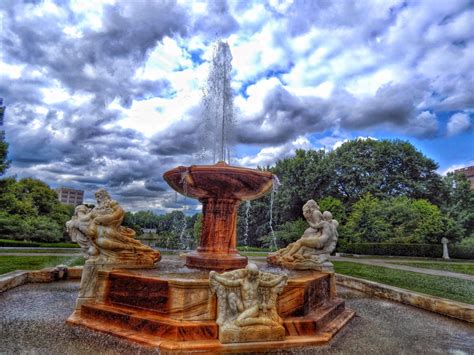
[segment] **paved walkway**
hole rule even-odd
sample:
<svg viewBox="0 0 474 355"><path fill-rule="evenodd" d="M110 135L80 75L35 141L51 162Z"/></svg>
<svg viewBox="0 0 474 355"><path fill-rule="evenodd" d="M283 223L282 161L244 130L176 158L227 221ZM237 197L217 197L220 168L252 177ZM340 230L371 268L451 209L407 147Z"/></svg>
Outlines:
<svg viewBox="0 0 474 355"><path fill-rule="evenodd" d="M398 303L370 297L358 292L338 287L338 295L346 300L346 306L356 312L357 316L345 326L327 346L313 346L282 351L276 350L267 352L273 355L293 354L304 355L332 355L336 354L367 355L390 354L470 354L474 346L474 330L470 324ZM128 342L117 337L83 328L69 325L65 322L68 316L73 312L80 283L68 281L43 284L27 284L0 294L0 354L42 354L63 355L128 354L156 355L159 351Z"/></svg>
<svg viewBox="0 0 474 355"><path fill-rule="evenodd" d="M422 268L404 265L394 264L396 262L405 262L408 260L394 259L389 260L385 259L361 259L349 257L342 257L338 256L336 257L331 257L331 260L338 261L344 261L363 264L370 265L378 266L395 269L414 272L437 276L442 276L456 278L470 281L474 281L474 276L466 274L459 273L441 270Z"/></svg>

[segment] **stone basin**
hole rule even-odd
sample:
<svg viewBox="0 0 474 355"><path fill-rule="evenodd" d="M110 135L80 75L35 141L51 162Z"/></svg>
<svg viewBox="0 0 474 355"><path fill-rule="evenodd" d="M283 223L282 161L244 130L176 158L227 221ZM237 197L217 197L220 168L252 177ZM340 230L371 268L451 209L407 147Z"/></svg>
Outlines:
<svg viewBox="0 0 474 355"><path fill-rule="evenodd" d="M173 189L186 196L197 199L216 198L243 200L252 200L264 196L272 187L272 182L273 176L271 172L232 166L221 161L214 165L193 165L188 167L180 166L169 171L164 174L164 178Z"/></svg>
<svg viewBox="0 0 474 355"><path fill-rule="evenodd" d="M199 246L196 251L189 253L186 258L186 266L197 268L219 270L229 270L241 268L247 266L247 258L239 254L236 248L237 238L237 210L241 200L251 200L261 197L271 190L273 183L273 176L271 172L231 166L222 161L214 165L195 165L188 167L180 166L165 173L163 177L173 189L186 196L198 199L203 205L203 220Z"/></svg>

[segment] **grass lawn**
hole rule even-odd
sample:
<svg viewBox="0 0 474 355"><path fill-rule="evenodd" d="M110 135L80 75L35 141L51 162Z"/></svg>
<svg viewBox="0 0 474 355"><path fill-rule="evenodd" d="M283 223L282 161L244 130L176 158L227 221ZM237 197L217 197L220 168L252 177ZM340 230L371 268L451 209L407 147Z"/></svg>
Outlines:
<svg viewBox="0 0 474 355"><path fill-rule="evenodd" d="M66 254L75 254L75 253L79 254L81 250L79 249L74 249L66 250L60 249L62 250L54 249L24 249L26 248L10 249L0 248L0 253L29 253L33 254L37 253Z"/></svg>
<svg viewBox="0 0 474 355"><path fill-rule="evenodd" d="M430 295L436 296L466 303L474 304L474 283L470 281L441 276L435 276L400 270L386 268L378 266L367 265L341 261L334 261L335 271L338 273L381 283Z"/></svg>
<svg viewBox="0 0 474 355"><path fill-rule="evenodd" d="M250 251L246 252L244 251L240 251L239 253L244 256L253 257L266 257L268 254L268 252L262 252Z"/></svg>
<svg viewBox="0 0 474 355"><path fill-rule="evenodd" d="M397 264L416 267L440 270L454 272L466 274L474 276L474 263L463 263L455 262L457 263L445 262L395 262L392 264Z"/></svg>
<svg viewBox="0 0 474 355"><path fill-rule="evenodd" d="M13 271L18 270L38 270L43 268L48 267L54 266L62 264L69 266L74 266L83 265L85 260L82 256L64 257L66 256L15 256L0 256L0 274L2 274Z"/></svg>

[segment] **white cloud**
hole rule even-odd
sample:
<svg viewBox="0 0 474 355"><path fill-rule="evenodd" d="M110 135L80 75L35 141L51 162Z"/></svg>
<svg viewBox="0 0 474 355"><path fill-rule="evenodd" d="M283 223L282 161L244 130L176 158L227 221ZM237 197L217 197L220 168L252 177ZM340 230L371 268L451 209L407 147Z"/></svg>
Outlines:
<svg viewBox="0 0 474 355"><path fill-rule="evenodd" d="M331 151L336 149L343 145L345 143L351 140L352 139L345 139L337 141L333 144ZM377 138L369 136L359 136L355 139L362 140L378 140Z"/></svg>
<svg viewBox="0 0 474 355"><path fill-rule="evenodd" d="M269 166L274 164L278 160L293 155L297 149L311 149L313 148L309 140L305 136L300 136L293 141L279 146L274 146L262 148L256 155L252 156L246 156L237 160L237 165L244 166L252 168L259 166Z"/></svg>
<svg viewBox="0 0 474 355"><path fill-rule="evenodd" d="M447 135L449 136L453 136L459 134L468 130L472 127L472 124L469 115L465 113L456 113L449 118L447 125Z"/></svg>
<svg viewBox="0 0 474 355"><path fill-rule="evenodd" d="M410 133L416 136L423 137L430 137L434 136L437 132L438 128L438 121L436 115L428 111L423 111L408 123L409 128L406 130Z"/></svg>
<svg viewBox="0 0 474 355"><path fill-rule="evenodd" d="M442 175L447 175L447 173L452 172L456 170L471 166L474 166L474 160L470 160L464 163L451 165L450 166L442 170L438 170L438 173Z"/></svg>

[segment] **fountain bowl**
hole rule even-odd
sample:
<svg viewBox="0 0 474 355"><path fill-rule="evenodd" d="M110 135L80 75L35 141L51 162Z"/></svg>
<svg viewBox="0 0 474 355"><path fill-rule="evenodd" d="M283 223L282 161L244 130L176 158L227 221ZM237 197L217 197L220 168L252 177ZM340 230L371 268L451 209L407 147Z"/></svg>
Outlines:
<svg viewBox="0 0 474 355"><path fill-rule="evenodd" d="M222 161L214 165L195 165L188 167L180 166L165 173L163 177L173 189L186 196L198 199L203 205L203 221L199 247L193 252L189 253L186 257L186 266L196 268L219 270L228 270L241 268L247 266L247 258L239 254L236 248L237 240L237 210L241 200L251 200L261 197L271 190L273 186L273 176L271 172L231 166Z"/></svg>
<svg viewBox="0 0 474 355"><path fill-rule="evenodd" d="M256 199L266 194L272 187L273 174L271 172L232 166L221 161L214 165L193 165L188 167L180 166L169 171L164 174L164 178L173 189L186 196L200 200L209 198L234 199L239 201Z"/></svg>

